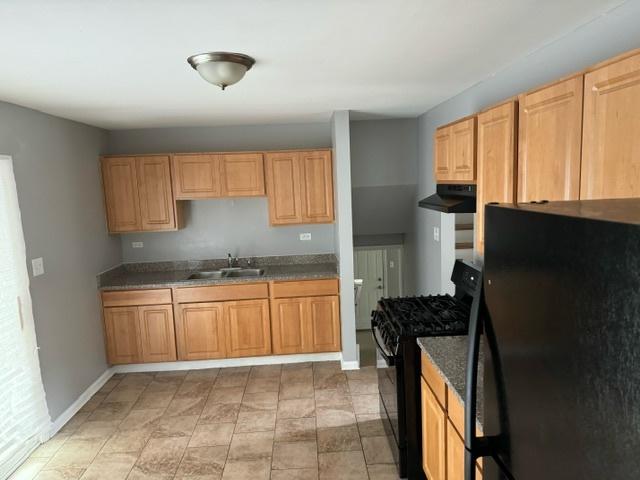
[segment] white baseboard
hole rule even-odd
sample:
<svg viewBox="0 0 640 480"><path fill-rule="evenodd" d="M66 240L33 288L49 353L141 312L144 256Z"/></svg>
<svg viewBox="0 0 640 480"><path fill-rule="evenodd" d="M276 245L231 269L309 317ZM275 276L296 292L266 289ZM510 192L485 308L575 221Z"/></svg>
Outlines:
<svg viewBox="0 0 640 480"><path fill-rule="evenodd" d="M51 423L50 432L50 437L56 434L86 403L114 374L113 368L109 368L101 375L54 421Z"/></svg>
<svg viewBox="0 0 640 480"><path fill-rule="evenodd" d="M112 367L113 373L126 373L160 371L196 370L199 369L267 365L311 362L330 361L342 360L341 352L330 352L328 353L278 355L255 357L231 358L226 359L208 360L183 361L139 364L117 365Z"/></svg>
<svg viewBox="0 0 640 480"><path fill-rule="evenodd" d="M356 360L354 361L345 361L342 357L341 360L341 366L342 370L359 370L360 368L360 348L359 344L356 344Z"/></svg>

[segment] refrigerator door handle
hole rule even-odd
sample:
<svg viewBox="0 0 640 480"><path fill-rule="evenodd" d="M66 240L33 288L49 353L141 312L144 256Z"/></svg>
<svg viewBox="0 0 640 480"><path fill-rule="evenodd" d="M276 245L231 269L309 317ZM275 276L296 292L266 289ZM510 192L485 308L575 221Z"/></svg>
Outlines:
<svg viewBox="0 0 640 480"><path fill-rule="evenodd" d="M482 319L480 315L480 300L482 295L474 300L471 308L468 338L468 350L467 365L465 383L465 419L464 434L465 456L465 480L476 480L476 474L475 463L477 458L481 455L479 451L478 439L476 435L476 428L477 408L476 404L477 396L477 384L479 353L480 337L482 329ZM478 280L482 283L482 277Z"/></svg>

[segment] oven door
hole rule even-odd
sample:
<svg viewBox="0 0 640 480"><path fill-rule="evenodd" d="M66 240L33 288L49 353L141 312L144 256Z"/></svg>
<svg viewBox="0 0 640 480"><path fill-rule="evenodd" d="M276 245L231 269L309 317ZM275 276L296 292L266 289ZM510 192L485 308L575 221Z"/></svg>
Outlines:
<svg viewBox="0 0 640 480"><path fill-rule="evenodd" d="M388 351L376 326L374 324L372 331L376 343L377 353L378 391L379 389L380 411L389 443L399 470L400 477L404 478L406 474L406 434L404 409L402 403L404 396L403 372L402 357L398 355L394 355Z"/></svg>

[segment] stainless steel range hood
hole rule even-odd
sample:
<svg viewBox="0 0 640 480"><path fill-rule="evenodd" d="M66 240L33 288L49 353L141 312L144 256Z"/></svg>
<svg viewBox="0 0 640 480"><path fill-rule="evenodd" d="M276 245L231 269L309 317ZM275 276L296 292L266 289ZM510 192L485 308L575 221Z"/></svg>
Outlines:
<svg viewBox="0 0 640 480"><path fill-rule="evenodd" d="M476 213L476 185L466 184L462 185L458 184L438 184L436 193L418 202L420 207L445 213Z"/></svg>

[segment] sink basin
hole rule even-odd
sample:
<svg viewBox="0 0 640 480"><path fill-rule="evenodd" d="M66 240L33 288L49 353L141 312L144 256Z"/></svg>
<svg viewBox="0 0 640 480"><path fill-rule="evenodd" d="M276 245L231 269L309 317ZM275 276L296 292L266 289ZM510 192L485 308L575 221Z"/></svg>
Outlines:
<svg viewBox="0 0 640 480"><path fill-rule="evenodd" d="M231 270L226 272L225 277L247 277L260 276L264 275L264 269L245 268L237 270Z"/></svg>
<svg viewBox="0 0 640 480"><path fill-rule="evenodd" d="M255 277L264 275L264 269L244 268L229 268L213 271L202 271L191 274L188 278L189 280L202 279L236 278L239 277Z"/></svg>
<svg viewBox="0 0 640 480"><path fill-rule="evenodd" d="M192 274L188 277L189 280L198 279L209 279L222 278L224 273L220 270L215 270L217 271L204 271L196 272Z"/></svg>

